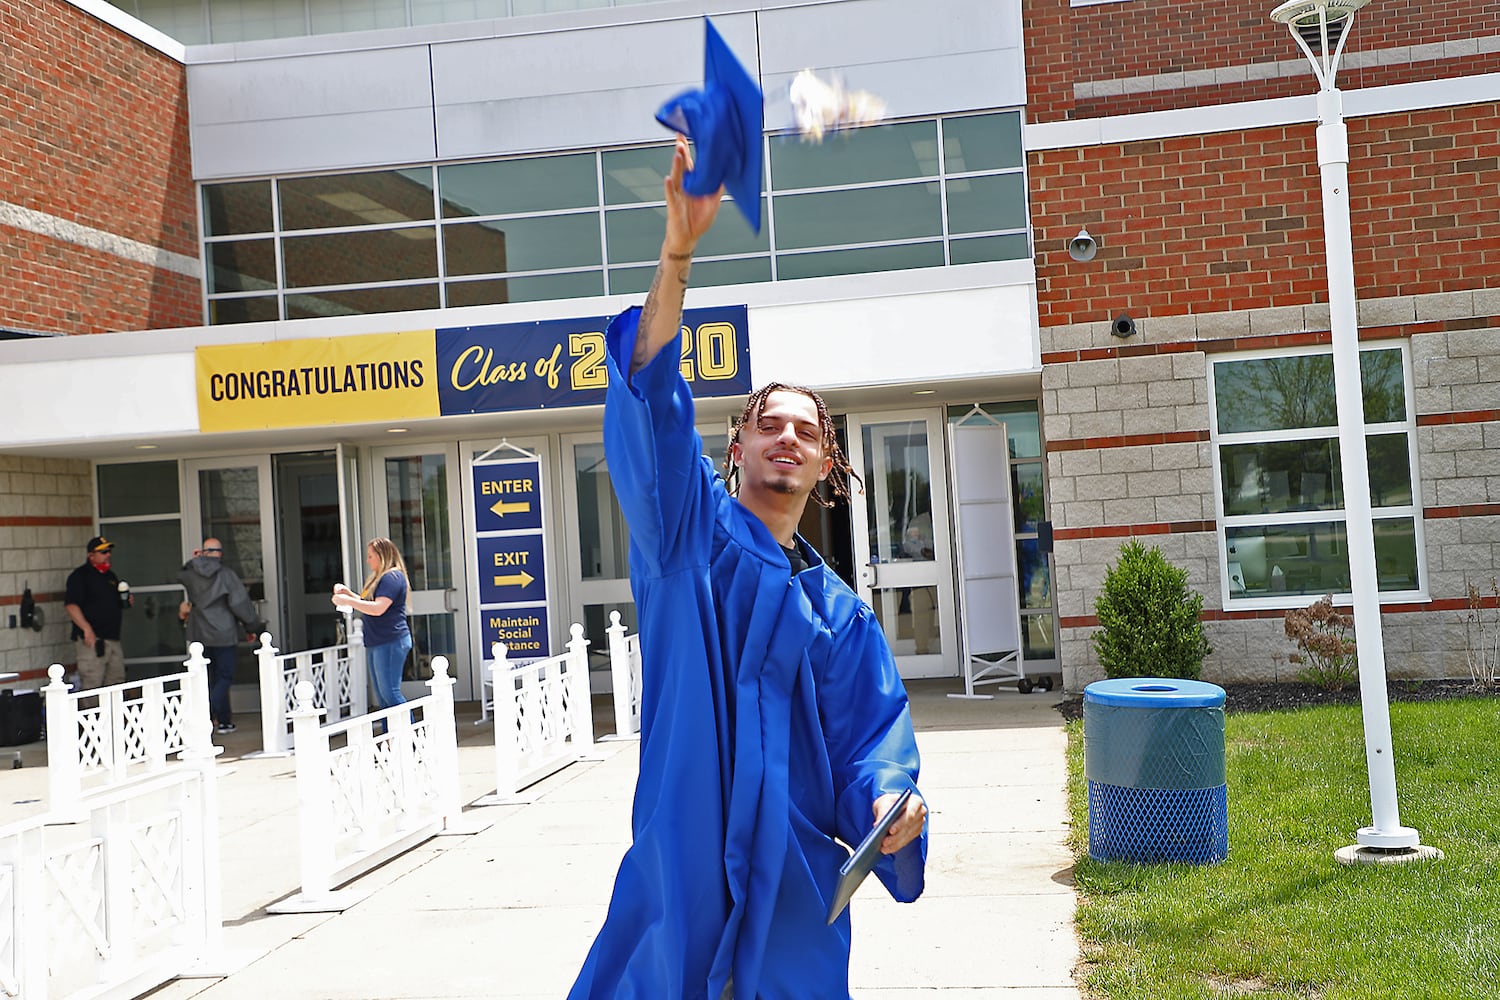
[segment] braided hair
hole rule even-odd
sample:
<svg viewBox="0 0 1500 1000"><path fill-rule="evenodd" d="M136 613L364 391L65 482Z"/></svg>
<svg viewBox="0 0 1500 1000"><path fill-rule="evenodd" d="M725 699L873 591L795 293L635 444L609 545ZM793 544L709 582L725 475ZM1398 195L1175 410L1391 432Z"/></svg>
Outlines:
<svg viewBox="0 0 1500 1000"><path fill-rule="evenodd" d="M807 387L771 382L752 393L748 398L741 415L735 423L724 462L726 485L731 496L739 490L739 470L732 459L732 446L740 441L741 429L759 421L771 393L782 391L801 394L811 399L817 411L820 431L822 456L831 458L832 466L827 480L835 497L847 501L851 500L850 485L851 480L863 486L862 479L853 469L838 443L834 424L825 402L819 394ZM826 508L834 507L834 501L825 497L815 488L810 495L816 503Z"/></svg>

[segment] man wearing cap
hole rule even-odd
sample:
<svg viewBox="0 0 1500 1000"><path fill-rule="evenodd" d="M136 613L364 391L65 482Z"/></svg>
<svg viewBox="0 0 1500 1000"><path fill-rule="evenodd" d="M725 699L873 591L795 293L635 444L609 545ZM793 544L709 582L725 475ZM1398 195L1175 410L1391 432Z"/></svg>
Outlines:
<svg viewBox="0 0 1500 1000"><path fill-rule="evenodd" d="M64 609L73 623L71 633L75 646L81 689L96 688L125 682L124 658L120 640L123 608L133 603L133 597L122 597L121 582L111 568L112 542L101 536L95 536L86 544L87 561L72 572L66 582Z"/></svg>
<svg viewBox="0 0 1500 1000"><path fill-rule="evenodd" d="M186 639L203 643L205 656L209 661L209 704L211 718L216 734L234 733L229 694L237 663L237 642L243 632L254 633L258 626L255 607L243 583L234 570L223 563L223 546L218 538L207 538L179 572L178 579L184 586L187 599L180 603L179 618L186 622Z"/></svg>

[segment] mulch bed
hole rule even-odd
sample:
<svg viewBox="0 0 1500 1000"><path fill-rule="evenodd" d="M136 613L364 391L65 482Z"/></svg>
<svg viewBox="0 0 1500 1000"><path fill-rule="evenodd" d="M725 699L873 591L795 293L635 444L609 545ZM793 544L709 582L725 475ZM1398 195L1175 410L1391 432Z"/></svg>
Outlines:
<svg viewBox="0 0 1500 1000"><path fill-rule="evenodd" d="M1334 692L1299 682L1276 683L1233 683L1220 685L1226 692L1225 710L1227 714L1297 709L1321 705L1353 705L1361 703L1358 685ZM1470 679L1417 680L1389 680L1387 686L1389 701L1422 702L1465 697L1483 697L1500 698L1500 687L1479 687ZM1055 706L1065 719L1071 720L1083 717L1083 696L1079 694L1068 698Z"/></svg>

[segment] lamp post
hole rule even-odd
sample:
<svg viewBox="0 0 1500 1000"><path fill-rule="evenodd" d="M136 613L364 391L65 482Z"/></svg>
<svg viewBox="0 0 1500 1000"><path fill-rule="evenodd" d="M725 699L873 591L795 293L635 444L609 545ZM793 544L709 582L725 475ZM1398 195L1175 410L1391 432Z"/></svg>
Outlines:
<svg viewBox="0 0 1500 1000"><path fill-rule="evenodd" d="M1418 831L1401 825L1397 801L1374 542L1360 366L1347 175L1348 145L1340 92L1335 85L1336 70L1356 12L1370 0L1288 0L1271 11L1273 20L1287 25L1319 80L1317 146L1321 178L1336 402L1359 677L1373 824L1357 830L1356 843L1335 853L1342 863L1405 861L1442 855L1434 848L1421 846Z"/></svg>

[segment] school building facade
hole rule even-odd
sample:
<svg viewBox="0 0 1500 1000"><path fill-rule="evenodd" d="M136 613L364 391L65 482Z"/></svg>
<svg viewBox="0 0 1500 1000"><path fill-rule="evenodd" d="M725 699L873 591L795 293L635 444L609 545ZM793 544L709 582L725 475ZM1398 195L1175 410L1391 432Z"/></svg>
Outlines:
<svg viewBox="0 0 1500 1000"><path fill-rule="evenodd" d="M682 350L708 453L719 455L747 389L770 379L813 385L829 400L866 489L849 508L811 509L802 531L881 616L905 677L961 677L970 653L1020 646L1028 675L1056 675L1072 690L1100 675L1091 647L1094 595L1126 537L1159 545L1205 597L1212 680L1287 678L1282 613L1348 587L1311 73L1288 33L1258 4L951 0L919 13L901 0L251 4L0 0L1 93L0 378L0 669L35 679L50 661L71 662L61 585L95 532L116 541L116 568L138 596L124 635L132 671L153 672L181 658L175 570L204 534L220 536L284 650L331 642L338 625L326 595L361 574L364 539L390 535L411 563L418 644L459 663L460 696L476 697L485 650L498 639L531 656L557 651L577 620L601 653L610 611L631 616L625 532L607 480L600 428L599 336L607 317L642 299L656 254L670 136L651 119L663 99L701 84L702 16L708 14L766 91L766 192L758 236L727 206L695 265ZM1461 4L1374 5L1357 14L1339 75L1350 133L1349 181L1372 492L1388 669L1395 676L1464 676L1466 588L1489 589L1500 525L1500 225L1492 208L1500 191L1500 16ZM806 67L886 100L884 123L810 145L795 136L786 85ZM254 703L254 667L244 655L235 698ZM29 589L43 618L23 628L18 608ZM1067 249L1081 229L1095 242L1093 257Z"/></svg>

